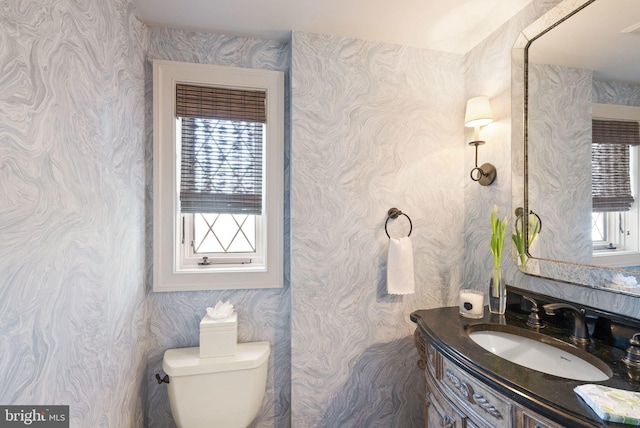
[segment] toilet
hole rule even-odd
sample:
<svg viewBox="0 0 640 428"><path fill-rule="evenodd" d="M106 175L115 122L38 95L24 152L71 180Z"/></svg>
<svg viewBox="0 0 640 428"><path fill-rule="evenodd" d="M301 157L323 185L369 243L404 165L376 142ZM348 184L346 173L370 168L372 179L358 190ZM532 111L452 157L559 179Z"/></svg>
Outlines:
<svg viewBox="0 0 640 428"><path fill-rule="evenodd" d="M210 358L200 358L200 347L170 349L165 352L162 366L169 379L168 389L171 411L175 422L179 428L246 428L253 420L259 412L265 393L270 343L266 342L238 343L234 355Z"/></svg>

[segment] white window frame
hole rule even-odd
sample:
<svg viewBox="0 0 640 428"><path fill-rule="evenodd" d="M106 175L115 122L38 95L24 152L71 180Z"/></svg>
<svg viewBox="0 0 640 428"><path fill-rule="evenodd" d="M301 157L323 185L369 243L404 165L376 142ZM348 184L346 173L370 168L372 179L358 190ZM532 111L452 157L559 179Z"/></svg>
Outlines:
<svg viewBox="0 0 640 428"><path fill-rule="evenodd" d="M279 71L251 69L159 60L153 60L153 67L153 234L153 291L171 291L274 288L282 287L283 279L284 155L284 73ZM227 265L187 266L180 263L182 255L182 215L178 212L179 198L177 159L179 148L176 136L175 101L175 86L179 83L262 90L266 92L267 122L265 159L265 181L263 214L265 258L262 263Z"/></svg>
<svg viewBox="0 0 640 428"><path fill-rule="evenodd" d="M594 249L592 263L598 266L621 267L640 265L640 214L639 210L640 202L638 187L640 174L640 150L636 147L632 147L630 153L630 166L636 173L631 175L632 192L635 197L634 203L628 212L623 213L624 228L634 240L630 239L625 236L620 236L619 228L618 213L610 213L608 221L609 228L607 245L609 242L618 247L614 250L602 249ZM592 116L595 119L640 121L640 107L621 105L594 103L592 107Z"/></svg>

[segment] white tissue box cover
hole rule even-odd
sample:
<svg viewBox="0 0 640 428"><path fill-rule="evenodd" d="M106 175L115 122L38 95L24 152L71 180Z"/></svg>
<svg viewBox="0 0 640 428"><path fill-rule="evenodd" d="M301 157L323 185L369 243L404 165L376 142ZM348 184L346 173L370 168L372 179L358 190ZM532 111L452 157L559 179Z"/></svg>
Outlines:
<svg viewBox="0 0 640 428"><path fill-rule="evenodd" d="M207 358L233 356L236 354L237 340L237 313L234 313L228 318L220 320L215 320L206 315L200 322L200 358Z"/></svg>

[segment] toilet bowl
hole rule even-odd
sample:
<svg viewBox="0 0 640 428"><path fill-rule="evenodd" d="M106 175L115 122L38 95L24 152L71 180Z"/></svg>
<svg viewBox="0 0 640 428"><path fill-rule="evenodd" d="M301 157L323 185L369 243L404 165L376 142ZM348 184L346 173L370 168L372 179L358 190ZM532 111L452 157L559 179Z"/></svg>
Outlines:
<svg viewBox="0 0 640 428"><path fill-rule="evenodd" d="M237 343L236 354L232 356L209 358L200 358L200 351L198 347L188 348L170 349L165 352L163 360L163 369L169 376L168 390L171 410L175 422L179 428L246 428L257 415L262 403L265 392L270 342Z"/></svg>

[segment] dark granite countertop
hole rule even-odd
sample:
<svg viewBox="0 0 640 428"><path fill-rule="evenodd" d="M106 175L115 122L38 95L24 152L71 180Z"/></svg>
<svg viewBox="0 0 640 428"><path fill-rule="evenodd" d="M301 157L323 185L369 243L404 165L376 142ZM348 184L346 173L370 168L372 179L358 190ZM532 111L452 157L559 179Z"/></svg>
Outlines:
<svg viewBox="0 0 640 428"><path fill-rule="evenodd" d="M594 427L623 427L628 425L604 422L572 391L575 387L582 384L593 383L626 390L640 391L640 384L632 381L628 375L627 367L620 361L625 354L623 350L595 340L585 347L572 347L585 350L603 361L611 368L613 375L610 379L600 382L576 381L542 373L513 363L495 355L476 344L468 335L467 330L481 324L504 324L532 331L536 331L526 326L526 314L509 310L504 316L492 315L485 307L485 316L481 319L470 319L460 316L458 306L414 311L409 318L418 325L423 336L429 340L438 350L471 375L516 402L558 423L571 427L579 426ZM565 341L569 338L569 331L549 324L538 332Z"/></svg>

